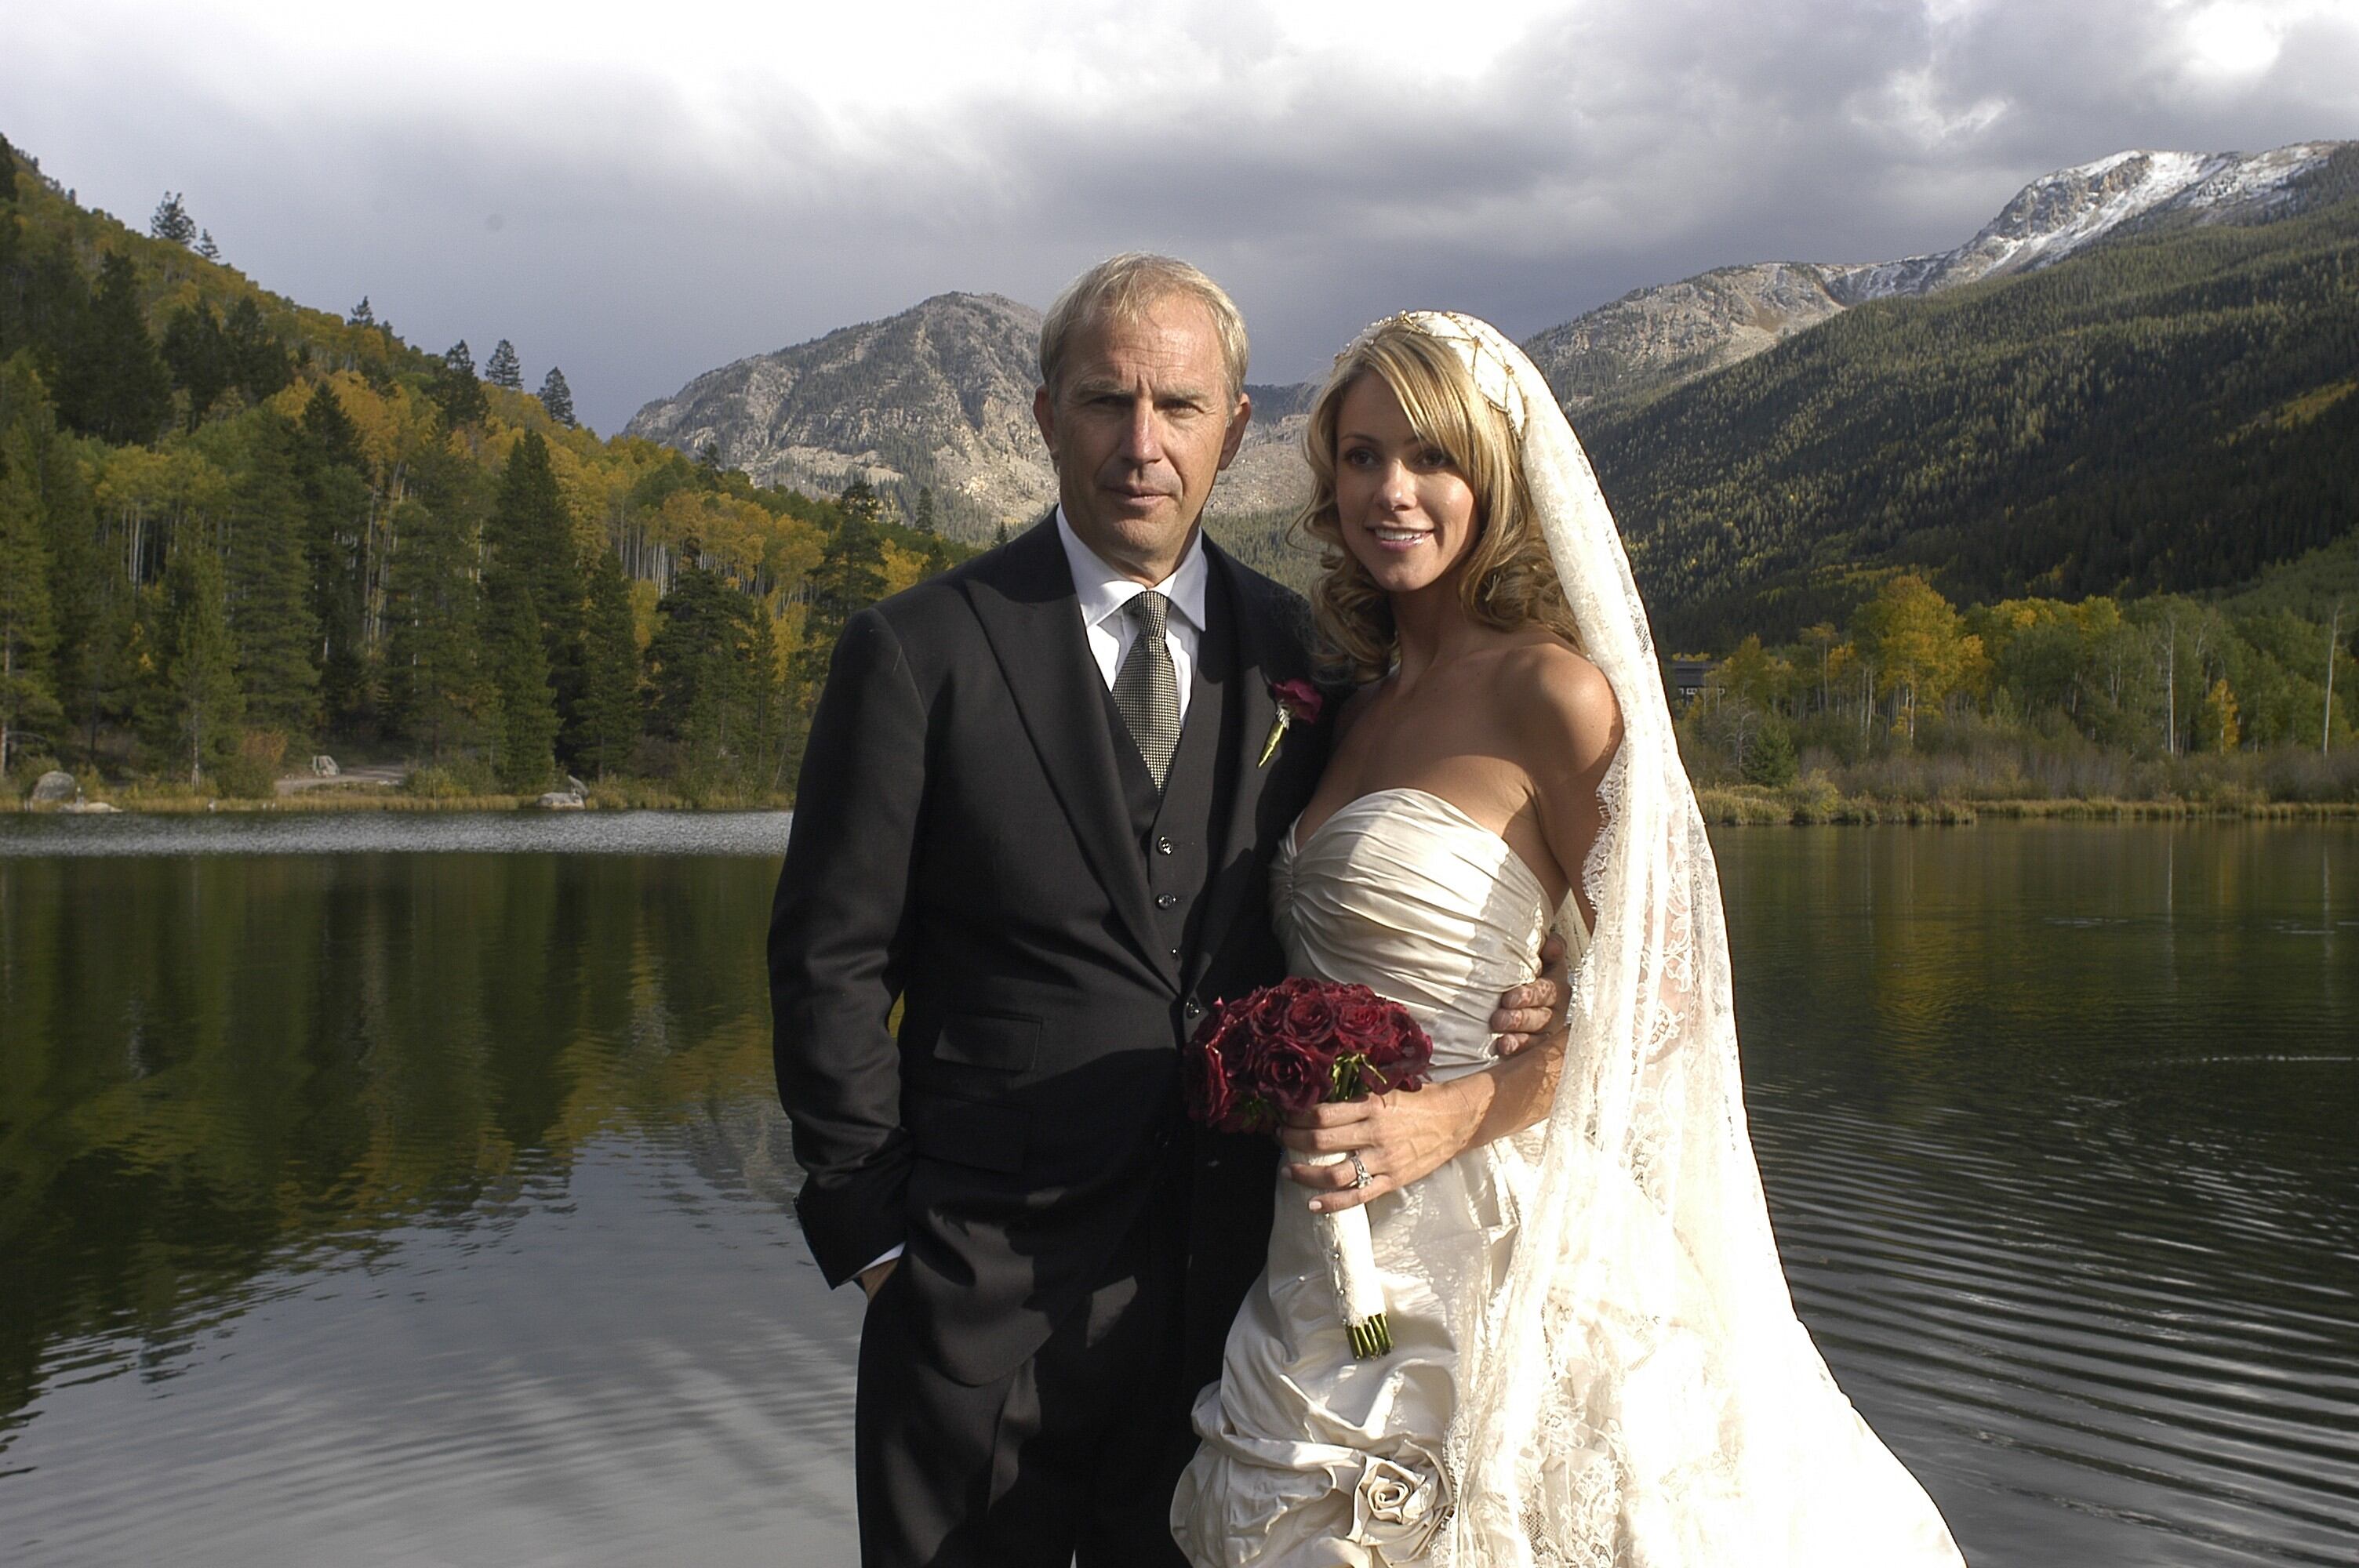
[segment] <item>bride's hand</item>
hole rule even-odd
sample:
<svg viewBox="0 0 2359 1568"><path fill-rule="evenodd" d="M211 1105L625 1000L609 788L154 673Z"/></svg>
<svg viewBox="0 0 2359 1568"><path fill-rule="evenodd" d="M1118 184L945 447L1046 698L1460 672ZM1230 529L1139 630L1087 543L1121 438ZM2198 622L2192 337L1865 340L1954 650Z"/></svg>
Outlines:
<svg viewBox="0 0 2359 1568"><path fill-rule="evenodd" d="M1357 1152L1370 1179L1356 1188L1357 1173L1349 1159L1327 1166L1288 1162L1288 1175L1318 1195L1310 1203L1316 1212L1337 1212L1397 1190L1439 1168L1470 1145L1482 1121L1484 1102L1471 1088L1488 1074L1478 1074L1410 1092L1396 1092L1320 1105L1304 1114L1289 1118L1278 1134L1283 1146L1297 1155Z"/></svg>

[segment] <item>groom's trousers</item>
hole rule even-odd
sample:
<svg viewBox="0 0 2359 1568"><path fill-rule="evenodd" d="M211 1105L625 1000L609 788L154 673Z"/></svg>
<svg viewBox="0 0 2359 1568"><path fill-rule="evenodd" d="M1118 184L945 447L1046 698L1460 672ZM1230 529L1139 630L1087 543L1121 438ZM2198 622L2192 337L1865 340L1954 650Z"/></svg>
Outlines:
<svg viewBox="0 0 2359 1568"><path fill-rule="evenodd" d="M1004 1379L967 1387L946 1376L904 1328L897 1270L869 1304L860 1346L855 1442L863 1568L1185 1568L1168 1525L1177 1477L1193 1449L1180 1334L1185 1249L1185 1175L1177 1190L1152 1200L1098 1282L1034 1355Z"/></svg>

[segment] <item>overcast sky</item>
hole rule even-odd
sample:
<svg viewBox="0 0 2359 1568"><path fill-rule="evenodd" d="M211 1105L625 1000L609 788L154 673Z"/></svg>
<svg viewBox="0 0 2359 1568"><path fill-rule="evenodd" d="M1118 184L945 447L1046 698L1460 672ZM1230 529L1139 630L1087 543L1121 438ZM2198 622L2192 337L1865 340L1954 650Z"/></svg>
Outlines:
<svg viewBox="0 0 2359 1568"><path fill-rule="evenodd" d="M2241 151L2359 134L2359 0L1299 0L1132 6L849 0L749 6L419 0L387 8L291 0L25 0L0 51L0 130L88 202L140 225L169 188L248 276L310 306L343 309L362 297L419 346L515 341L531 384L561 363L585 418L606 432L701 371L961 288L1046 304L1068 276L1110 250L1144 246L1188 255L1232 288L1253 327L1255 380L1305 378L1368 319L1413 305L1471 308L1520 337L1639 287L1740 260L1882 260L1962 242L2030 177L2128 147Z"/></svg>

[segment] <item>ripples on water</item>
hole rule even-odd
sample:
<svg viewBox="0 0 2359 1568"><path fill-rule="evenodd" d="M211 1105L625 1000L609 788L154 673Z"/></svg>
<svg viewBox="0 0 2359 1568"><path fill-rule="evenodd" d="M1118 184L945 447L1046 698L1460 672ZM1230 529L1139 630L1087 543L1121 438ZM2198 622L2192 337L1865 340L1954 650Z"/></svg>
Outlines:
<svg viewBox="0 0 2359 1568"><path fill-rule="evenodd" d="M848 1433L857 1303L822 1289L788 1216L790 1162L770 1091L760 941L782 818L591 814L0 822L0 1562L851 1563ZM1960 830L1745 830L1717 838L1731 913L1752 1124L1798 1304L1847 1390L1936 1494L1977 1568L2359 1562L2359 834L2338 828L2034 826Z"/></svg>
<svg viewBox="0 0 2359 1568"><path fill-rule="evenodd" d="M1723 839L1755 1136L1798 1303L1847 1391L1927 1481L1977 1563L2193 1564L2359 1563L2359 1188L2351 1156L2359 1108L2359 922L2352 921L2359 839L2343 829L2019 827Z"/></svg>

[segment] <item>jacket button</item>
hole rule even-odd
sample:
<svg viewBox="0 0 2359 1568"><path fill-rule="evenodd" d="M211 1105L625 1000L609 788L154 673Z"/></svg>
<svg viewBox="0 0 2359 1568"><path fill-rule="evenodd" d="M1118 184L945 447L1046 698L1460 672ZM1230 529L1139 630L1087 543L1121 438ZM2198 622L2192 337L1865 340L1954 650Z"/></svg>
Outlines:
<svg viewBox="0 0 2359 1568"><path fill-rule="evenodd" d="M1201 1004L1194 999L1190 999L1185 1003L1184 1013L1187 1018L1191 1021L1201 1016L1203 1011Z"/></svg>
<svg viewBox="0 0 2359 1568"><path fill-rule="evenodd" d="M1158 896L1156 900L1157 908L1169 909L1174 906L1179 901L1178 895L1167 892Z"/></svg>
<svg viewBox="0 0 2359 1568"><path fill-rule="evenodd" d="M1169 957L1176 961L1181 957L1181 950L1175 946L1169 949Z"/></svg>
<svg viewBox="0 0 2359 1568"><path fill-rule="evenodd" d="M1169 837L1159 837L1156 841L1155 847L1158 852L1167 856L1174 853L1174 843Z"/></svg>

